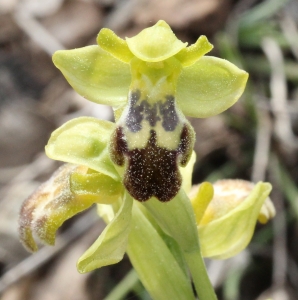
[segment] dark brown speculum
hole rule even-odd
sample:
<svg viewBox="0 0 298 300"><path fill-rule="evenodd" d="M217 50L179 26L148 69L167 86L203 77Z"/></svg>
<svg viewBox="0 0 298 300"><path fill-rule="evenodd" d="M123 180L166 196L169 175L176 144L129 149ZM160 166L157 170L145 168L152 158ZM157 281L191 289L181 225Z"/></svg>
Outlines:
<svg viewBox="0 0 298 300"><path fill-rule="evenodd" d="M150 137L145 148L139 149L129 150L123 132L123 128L119 127L115 131L112 142L111 153L113 161L119 165L123 165L126 158L127 164L124 177L124 185L134 199L141 201L145 201L154 196L162 202L170 201L178 192L181 186L182 180L179 170L178 165L185 165L189 159L187 153L190 150L191 144L192 133L187 125L184 125L181 135L181 139L178 147L174 150L168 150L157 145L156 133L153 129L150 132Z"/></svg>

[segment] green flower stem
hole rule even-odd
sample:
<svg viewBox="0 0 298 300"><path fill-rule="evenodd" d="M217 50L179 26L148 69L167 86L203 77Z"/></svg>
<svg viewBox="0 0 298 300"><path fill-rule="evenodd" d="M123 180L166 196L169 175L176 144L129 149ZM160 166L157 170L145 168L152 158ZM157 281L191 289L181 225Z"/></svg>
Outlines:
<svg viewBox="0 0 298 300"><path fill-rule="evenodd" d="M200 300L216 300L217 298L212 285L209 279L203 258L200 251L198 249L197 251L189 252L184 252L184 256L192 276L193 282L194 283L197 294Z"/></svg>
<svg viewBox="0 0 298 300"><path fill-rule="evenodd" d="M164 241L157 231L138 206L138 204L134 202L132 213L132 219L131 230L128 242L127 252L133 266L137 272L141 281L150 295L155 300L182 300L194 300L194 297L190 281L188 277L184 272Z"/></svg>
<svg viewBox="0 0 298 300"><path fill-rule="evenodd" d="M165 203L161 202L154 198L153 198L146 202L144 202L144 205L154 217L159 225L163 230L166 233L173 237L177 242L181 248L185 252L191 252L195 250L199 249L199 245L198 232L194 212L190 200L186 194L182 188L173 200Z"/></svg>
<svg viewBox="0 0 298 300"><path fill-rule="evenodd" d="M107 297L104 298L104 300L122 300L134 287L139 281L138 275L137 274L134 269L133 269L128 272L128 273L120 283L109 293Z"/></svg>
<svg viewBox="0 0 298 300"><path fill-rule="evenodd" d="M200 248L198 233L194 212L190 200L182 188L174 199L166 203L162 203L153 198L144 204L144 205L151 213L155 218L157 222L163 230L174 238L182 249L186 262L191 273L196 290L200 300L213 300L217 299L213 288L210 282L204 263L201 253Z"/></svg>

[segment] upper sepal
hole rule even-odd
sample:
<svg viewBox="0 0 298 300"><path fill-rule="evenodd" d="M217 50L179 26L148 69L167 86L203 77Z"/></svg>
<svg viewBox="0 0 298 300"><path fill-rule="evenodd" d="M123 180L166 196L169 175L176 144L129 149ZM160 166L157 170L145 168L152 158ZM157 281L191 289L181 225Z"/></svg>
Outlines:
<svg viewBox="0 0 298 300"><path fill-rule="evenodd" d="M154 26L147 28L142 31L137 35L131 38L126 38L127 44L130 50L135 56L141 60L149 62L156 62L164 60L176 54L187 46L187 43L184 43L177 39L170 27L166 22L161 20L157 22Z"/></svg>

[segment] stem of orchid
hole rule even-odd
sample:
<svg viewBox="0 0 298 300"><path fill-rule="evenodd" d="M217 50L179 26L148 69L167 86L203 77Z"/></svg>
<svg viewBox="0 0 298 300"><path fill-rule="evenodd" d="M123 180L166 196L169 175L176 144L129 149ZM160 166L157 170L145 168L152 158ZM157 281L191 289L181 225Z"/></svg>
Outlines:
<svg viewBox="0 0 298 300"><path fill-rule="evenodd" d="M203 259L201 254L196 221L194 211L190 200L182 188L175 198L166 203L162 203L156 199L152 199L144 203L145 206L155 218L157 222L164 231L172 236L177 242L181 248L192 276L195 287L200 300L216 300L217 298L208 276Z"/></svg>
<svg viewBox="0 0 298 300"><path fill-rule="evenodd" d="M184 252L184 256L192 276L193 282L198 296L200 300L216 300L217 298L207 272L203 258L199 249L197 251L189 252Z"/></svg>
<svg viewBox="0 0 298 300"><path fill-rule="evenodd" d="M116 287L109 293L107 297L104 298L104 300L119 300L124 299L124 298L133 288L139 281L139 278L135 270L133 268Z"/></svg>

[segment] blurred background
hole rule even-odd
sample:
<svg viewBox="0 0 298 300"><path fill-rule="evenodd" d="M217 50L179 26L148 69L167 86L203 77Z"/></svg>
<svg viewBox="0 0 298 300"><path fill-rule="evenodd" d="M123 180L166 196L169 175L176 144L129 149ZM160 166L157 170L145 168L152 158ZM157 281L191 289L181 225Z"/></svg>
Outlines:
<svg viewBox="0 0 298 300"><path fill-rule="evenodd" d="M18 240L17 227L18 212L23 201L42 181L46 180L60 164L45 157L44 147L52 131L69 119L83 115L88 115L111 120L113 116L110 108L87 101L74 92L52 63L51 56L55 50L75 48L95 44L96 36L102 27L109 27L122 37L131 37L144 28L153 25L160 19L165 20L181 40L194 43L200 34L206 35L215 46L210 55L225 58L249 72L250 78L244 94L237 104L221 115L206 119L191 120L197 134L196 150L198 158L194 174L194 184L206 180L213 182L221 178L240 178L256 182L262 180L271 182L274 188L271 197L277 209L277 217L265 226L258 225L252 241L248 248L234 258L223 261L206 261L211 279L221 300L253 300L257 299L298 300L298 59L298 0L290 0L110 0L0 0L0 276L0 294L2 300L84 300L151 299L130 270L131 266L127 258L118 264L83 275L77 273L75 265L78 258L97 237L104 227L93 210L65 223L54 247L45 247L32 256L25 251Z"/></svg>

